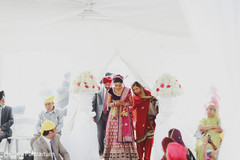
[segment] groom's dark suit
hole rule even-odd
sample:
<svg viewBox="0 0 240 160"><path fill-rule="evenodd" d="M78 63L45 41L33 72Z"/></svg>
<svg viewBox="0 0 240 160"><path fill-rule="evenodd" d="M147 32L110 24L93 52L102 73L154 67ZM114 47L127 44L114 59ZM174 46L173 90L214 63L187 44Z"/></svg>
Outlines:
<svg viewBox="0 0 240 160"><path fill-rule="evenodd" d="M106 127L108 116L108 111L107 114L105 114L103 113L105 97L107 91L105 87L103 86L102 85L100 92L95 94L92 101L92 112L96 112L95 121L97 125L98 135L97 134L99 146L99 155L101 156L103 154L104 148L104 142Z"/></svg>

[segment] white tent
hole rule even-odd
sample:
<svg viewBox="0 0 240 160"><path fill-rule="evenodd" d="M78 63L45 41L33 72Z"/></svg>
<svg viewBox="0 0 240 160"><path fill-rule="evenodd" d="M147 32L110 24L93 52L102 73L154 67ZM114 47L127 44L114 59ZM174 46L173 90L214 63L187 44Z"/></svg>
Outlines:
<svg viewBox="0 0 240 160"><path fill-rule="evenodd" d="M187 0L66 0L0 0L0 88L7 91L9 104L14 105L25 104L29 108L26 114L31 115L41 108L41 102L37 95L42 88L56 89L63 74L67 71L77 72L85 70L91 70L100 78L107 70L113 59L118 55L131 71L139 76L149 88L153 87L154 83L162 73L168 72L176 76L183 83L184 95L180 99L177 118L182 119L176 122L176 126L181 126L187 140L188 144L193 150L195 142L193 136L198 122L204 115L204 110L202 106L206 101L209 88L212 84L216 87L221 98L221 105L220 114L223 128L226 134L220 154L220 159L236 159L238 155L236 144L240 141L235 137L239 130L239 104L238 99L240 95L240 74L239 70L240 50L239 46L240 38L240 2L236 0L214 0L210 1L204 0L191 1Z"/></svg>

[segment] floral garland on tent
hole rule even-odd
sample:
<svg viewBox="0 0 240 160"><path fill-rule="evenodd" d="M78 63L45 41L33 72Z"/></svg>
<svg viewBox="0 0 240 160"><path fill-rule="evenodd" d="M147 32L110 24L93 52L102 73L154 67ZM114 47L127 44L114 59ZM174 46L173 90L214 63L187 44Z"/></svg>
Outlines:
<svg viewBox="0 0 240 160"><path fill-rule="evenodd" d="M94 75L90 73L92 72L87 71L80 74L80 75L76 77L74 81L72 83L71 87L71 91L76 94L79 93L85 92L86 93L98 93L100 90L100 85L95 76L92 76Z"/></svg>
<svg viewBox="0 0 240 160"><path fill-rule="evenodd" d="M159 78L156 82L154 86L152 91L152 95L157 96L171 97L175 97L183 94L183 92L182 88L177 79L173 76L167 73L164 73L163 75L159 77Z"/></svg>

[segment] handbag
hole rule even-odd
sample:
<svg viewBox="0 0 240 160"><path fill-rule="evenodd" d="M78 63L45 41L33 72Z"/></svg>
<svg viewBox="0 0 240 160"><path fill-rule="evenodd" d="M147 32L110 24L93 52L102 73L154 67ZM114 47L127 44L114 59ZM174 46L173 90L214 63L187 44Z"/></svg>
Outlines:
<svg viewBox="0 0 240 160"><path fill-rule="evenodd" d="M34 155L31 153L24 153L23 160L34 160Z"/></svg>
<svg viewBox="0 0 240 160"><path fill-rule="evenodd" d="M187 150L189 151L187 155L187 160L196 160L196 159L190 149Z"/></svg>
<svg viewBox="0 0 240 160"><path fill-rule="evenodd" d="M159 105L158 107L159 104L157 99L152 97L153 96L144 96L141 98L151 99L150 102L148 110L148 116L150 119L154 119L157 115L159 112Z"/></svg>

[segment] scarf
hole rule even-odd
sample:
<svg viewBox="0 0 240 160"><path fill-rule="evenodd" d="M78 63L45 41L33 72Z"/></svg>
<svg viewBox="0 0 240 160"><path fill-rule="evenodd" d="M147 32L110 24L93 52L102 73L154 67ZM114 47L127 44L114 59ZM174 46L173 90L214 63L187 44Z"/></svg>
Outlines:
<svg viewBox="0 0 240 160"><path fill-rule="evenodd" d="M131 121L129 113L129 109L128 106L119 106L118 119L119 119L118 124L118 142L121 143L133 142L133 137L132 132ZM129 97L130 93L131 93L129 88L124 87L122 92L120 100L125 101L123 102L128 102ZM123 114L124 113L126 114Z"/></svg>

